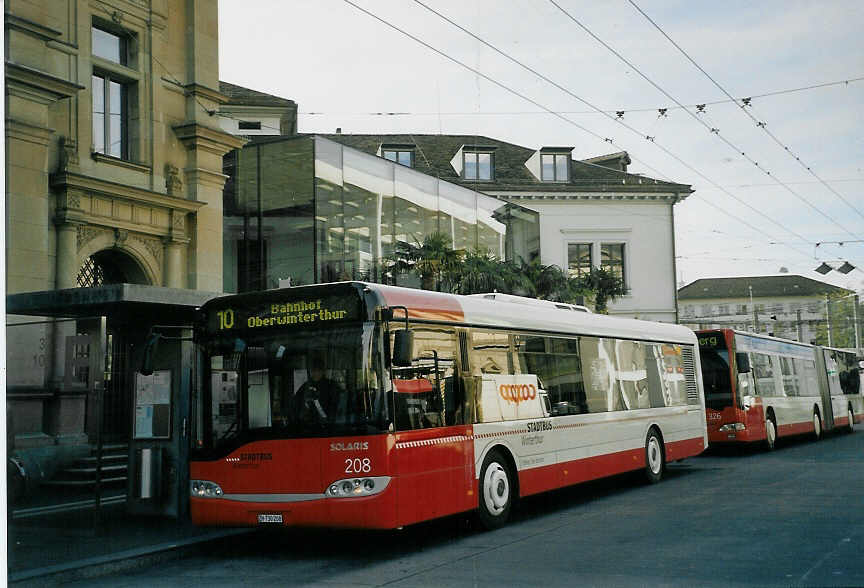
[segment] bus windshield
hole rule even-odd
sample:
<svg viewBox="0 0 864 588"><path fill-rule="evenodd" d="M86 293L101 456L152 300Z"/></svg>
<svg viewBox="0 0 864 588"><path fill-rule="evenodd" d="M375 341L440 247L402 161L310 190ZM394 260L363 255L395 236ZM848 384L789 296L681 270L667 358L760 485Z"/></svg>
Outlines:
<svg viewBox="0 0 864 588"><path fill-rule="evenodd" d="M707 408L718 410L734 405L733 396L730 379L729 352L725 349L703 349L700 352L701 365L706 404Z"/></svg>
<svg viewBox="0 0 864 588"><path fill-rule="evenodd" d="M221 451L258 439L369 434L380 432L386 425L387 408L377 374L377 342L373 345L373 324L326 329L257 333L246 338L220 337L209 340L203 350L204 378L196 444L199 449Z"/></svg>

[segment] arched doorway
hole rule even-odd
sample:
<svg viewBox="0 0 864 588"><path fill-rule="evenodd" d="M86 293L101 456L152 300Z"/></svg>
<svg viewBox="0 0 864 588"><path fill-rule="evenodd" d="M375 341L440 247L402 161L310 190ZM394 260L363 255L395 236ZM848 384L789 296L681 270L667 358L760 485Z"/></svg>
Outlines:
<svg viewBox="0 0 864 588"><path fill-rule="evenodd" d="M85 259L77 275L77 287L92 287L110 284L124 283L139 284L149 284L150 282L141 266L132 256L118 249L104 249L93 254Z"/></svg>
<svg viewBox="0 0 864 588"><path fill-rule="evenodd" d="M129 326L117 323L113 318L109 317L106 334L104 395L102 401L102 437L108 444L125 444L129 440L131 421L131 372L129 368L130 350L126 342L130 340ZM150 281L138 261L128 253L116 248L111 248L98 251L87 257L79 269L76 279L79 288L92 288L114 284L136 284L149 285ZM80 321L77 328L84 333L94 327L86 321Z"/></svg>

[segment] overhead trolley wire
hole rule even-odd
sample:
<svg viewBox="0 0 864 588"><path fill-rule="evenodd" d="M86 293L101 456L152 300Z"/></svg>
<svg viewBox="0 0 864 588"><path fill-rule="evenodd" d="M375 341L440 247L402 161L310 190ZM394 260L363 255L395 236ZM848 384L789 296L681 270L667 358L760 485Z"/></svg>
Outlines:
<svg viewBox="0 0 864 588"><path fill-rule="evenodd" d="M595 137L600 137L596 133L546 108L533 100L435 48L393 24L364 9L357 6L349 0L344 1L377 20L463 67L492 82L498 86L534 104L572 124ZM432 9L419 0L413 0L418 4L461 30L498 53L598 112L603 113L600 109L532 68L522 63L474 34L445 16ZM785 227L750 205L729 192L676 155L650 138L650 141L656 145L668 155L743 205L799 239L810 244L815 245L811 240ZM744 219L731 213L709 201L702 200L707 204L760 234L765 234L763 230L756 227ZM632 132L644 138L649 138L636 129L628 125L619 118L614 118L614 120ZM787 244L785 246L791 249L801 256L811 257L806 253ZM781 240L772 237L776 242ZM608 138L603 141L611 142Z"/></svg>
<svg viewBox="0 0 864 588"><path fill-rule="evenodd" d="M301 111L297 114L312 116L334 115L359 116L469 116L496 116L547 115L546 111L519 111L457 112L436 112L384 111L355 112ZM758 94L749 94L747 100L774 96L839 85L848 85L854 82L864 81L864 77L857 77L848 79ZM668 106L663 108L670 111L685 108L697 108L723 104L736 103L743 99L728 99L704 102L681 106ZM600 114L604 113L615 114L619 112L631 113L652 112L658 113L659 107L647 108L621 108L602 110ZM597 110L568 111L560 110L558 114L598 114Z"/></svg>
<svg viewBox="0 0 864 588"><path fill-rule="evenodd" d="M764 120L757 119L747 108L751 103L753 96L739 100L734 99L728 91L718 82L681 47L648 15L632 0L628 0L632 6L650 22L663 36L722 92L733 102L760 128L780 147L795 160L824 186L860 216L864 219L864 214L814 172L811 167L806 164L769 130Z"/></svg>
<svg viewBox="0 0 864 588"><path fill-rule="evenodd" d="M420 44L437 54L468 70L506 91L513 94L552 115L576 127L599 140L609 143L623 151L622 147L614 144L610 138L602 136L572 120L551 109L522 93L514 89L427 43L416 36L349 0L342 0L361 12ZM607 172L611 171L616 172L620 171L592 163L583 161L579 163L603 169ZM659 175L665 175L660 172L643 163L644 165ZM624 175L633 175L626 172L618 172Z"/></svg>
<svg viewBox="0 0 864 588"><path fill-rule="evenodd" d="M694 113L685 108L686 112L693 118L708 129L713 134L777 183L813 210L853 237L859 237L847 229L836 220L795 191L785 183L778 179L768 170L757 162L738 146L734 144L719 133L719 129L710 127ZM683 108L680 102L652 80L627 59L622 56L583 25L553 0L548 0L584 30L628 65L633 68L639 75L667 97ZM627 1L647 19L707 77L730 98L733 98L706 71L694 61L646 14L639 7L633 0Z"/></svg>
<svg viewBox="0 0 864 588"><path fill-rule="evenodd" d="M548 1L594 39L640 75L644 79L684 110L694 119L719 137L729 146L759 167L758 163L749 158L745 153L719 134L718 130L709 126L695 114L685 107L677 100L652 80L637 67L563 8L554 0ZM707 181L713 186L732 198L750 210L787 232L810 244L815 245L813 241L793 231L736 196L676 156L654 140L652 142L683 165ZM800 199L815 209L813 205L800 196L785 184L776 179L767 172L770 177ZM829 217L827 218L848 233L854 235ZM825 216L819 209L815 210ZM739 222L746 222L739 218ZM800 254L800 250L794 249Z"/></svg>

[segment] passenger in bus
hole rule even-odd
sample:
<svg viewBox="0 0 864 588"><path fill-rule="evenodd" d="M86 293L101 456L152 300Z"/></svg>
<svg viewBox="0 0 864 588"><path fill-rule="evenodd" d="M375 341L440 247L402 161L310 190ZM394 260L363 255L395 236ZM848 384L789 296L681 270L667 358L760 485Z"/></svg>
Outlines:
<svg viewBox="0 0 864 588"><path fill-rule="evenodd" d="M315 355L309 361L309 366L307 372L308 380L302 384L295 394L292 402L294 409L293 413L299 420L307 422L322 422L335 417L339 400L344 392L339 384L335 381L326 377L326 364L323 356Z"/></svg>

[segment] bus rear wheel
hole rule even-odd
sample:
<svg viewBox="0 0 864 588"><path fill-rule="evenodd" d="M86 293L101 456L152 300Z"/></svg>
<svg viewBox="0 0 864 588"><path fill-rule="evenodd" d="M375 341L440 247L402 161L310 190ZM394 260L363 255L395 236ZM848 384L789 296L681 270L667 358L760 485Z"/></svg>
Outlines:
<svg viewBox="0 0 864 588"><path fill-rule="evenodd" d="M513 494L515 487L513 483L513 475L507 462L499 450L491 450L484 460L480 475L479 519L483 526L490 530L502 527L506 522L509 516L513 501Z"/></svg>
<svg viewBox="0 0 864 588"><path fill-rule="evenodd" d="M818 412L814 410L813 417L814 432L813 434L814 440L819 440L822 436L822 428L821 419Z"/></svg>
<svg viewBox="0 0 864 588"><path fill-rule="evenodd" d="M658 483L662 478L665 467L665 463L663 445L662 441L657 430L652 427L649 431L645 442L646 462L645 473L648 482L652 484Z"/></svg>
<svg viewBox="0 0 864 588"><path fill-rule="evenodd" d="M850 406L847 410L847 420L848 418L846 430L849 434L854 432L854 415L853 411Z"/></svg>
<svg viewBox="0 0 864 588"><path fill-rule="evenodd" d="M772 451L776 448L777 436L777 426L772 412L768 417L766 421L766 446L768 451Z"/></svg>

